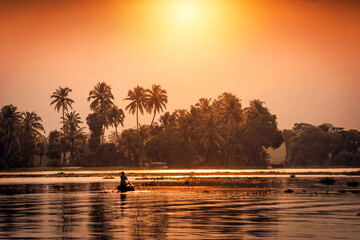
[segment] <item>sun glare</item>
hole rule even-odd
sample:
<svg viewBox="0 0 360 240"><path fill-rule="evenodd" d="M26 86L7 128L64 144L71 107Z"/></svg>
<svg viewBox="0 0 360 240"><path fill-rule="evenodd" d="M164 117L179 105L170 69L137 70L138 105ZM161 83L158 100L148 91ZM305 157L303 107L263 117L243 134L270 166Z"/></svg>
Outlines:
<svg viewBox="0 0 360 240"><path fill-rule="evenodd" d="M199 4L195 1L174 1L172 6L173 10L172 13L175 21L179 24L196 24L199 19L199 17L201 13Z"/></svg>
<svg viewBox="0 0 360 240"><path fill-rule="evenodd" d="M180 21L184 21L187 22L193 20L194 20L196 13L196 9L194 4L190 2L178 2L175 7L175 12L176 16Z"/></svg>

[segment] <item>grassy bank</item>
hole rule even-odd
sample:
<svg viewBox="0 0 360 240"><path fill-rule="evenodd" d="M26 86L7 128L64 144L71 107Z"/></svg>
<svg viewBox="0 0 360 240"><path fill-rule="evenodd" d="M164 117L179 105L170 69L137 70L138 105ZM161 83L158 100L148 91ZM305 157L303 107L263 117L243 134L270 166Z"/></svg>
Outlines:
<svg viewBox="0 0 360 240"><path fill-rule="evenodd" d="M2 170L0 170L0 173L5 172L34 172L55 171L108 171L115 170L113 171L128 170L142 170L151 169L148 167L127 167L123 166L103 167L82 167L74 166L72 167L43 167L23 168L17 168Z"/></svg>

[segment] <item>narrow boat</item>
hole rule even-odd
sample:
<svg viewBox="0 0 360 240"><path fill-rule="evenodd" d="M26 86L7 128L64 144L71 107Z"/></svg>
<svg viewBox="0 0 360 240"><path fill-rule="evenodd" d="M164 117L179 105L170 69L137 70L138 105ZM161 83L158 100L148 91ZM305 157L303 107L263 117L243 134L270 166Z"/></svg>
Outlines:
<svg viewBox="0 0 360 240"><path fill-rule="evenodd" d="M121 185L120 185L117 187L118 191L123 192L131 191L135 191L135 188L133 184L131 183L126 184L124 187L121 187Z"/></svg>

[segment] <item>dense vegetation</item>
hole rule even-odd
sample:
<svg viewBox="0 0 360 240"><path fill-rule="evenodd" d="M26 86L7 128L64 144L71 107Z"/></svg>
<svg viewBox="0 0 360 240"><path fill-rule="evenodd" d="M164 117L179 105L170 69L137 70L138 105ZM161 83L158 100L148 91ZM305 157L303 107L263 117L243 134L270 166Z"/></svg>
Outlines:
<svg viewBox="0 0 360 240"><path fill-rule="evenodd" d="M301 123L294 125L293 129L289 130L284 130L283 132L286 148L286 165L289 166L360 166L360 132L356 130L344 130L343 128L335 127L333 125L325 123L318 126L314 126L310 124Z"/></svg>
<svg viewBox="0 0 360 240"><path fill-rule="evenodd" d="M2 107L0 114L0 169L27 167L44 165L43 156L47 159L47 166L85 166L90 167L113 166L147 166L152 162L165 162L172 168L209 167L230 168L253 167L265 167L269 165L266 149L279 147L285 138L287 166L330 166L334 165L351 166L359 165L359 132L355 130L346 131L341 128L336 128L329 124L324 124L317 127L307 124L296 124L292 130L280 131L277 127L276 116L270 113L261 100L251 100L249 106L243 108L240 99L232 93L224 93L214 100L203 98L189 108L162 113L165 109L168 100L166 90L155 84L149 89L138 86L128 91L126 111L136 116L136 128L119 131L118 127L124 127L125 112L114 104L114 97L108 84L98 82L89 93L88 99L92 112L84 119L90 133L84 133L83 121L78 113L72 110L72 106L75 101L70 98L71 89L59 87L51 96L50 104L60 114L62 126L59 130L50 131L46 138L40 117L34 112L19 113L15 106L9 105ZM148 125L139 123L139 115L152 114L152 120ZM114 130L107 138L103 135L110 126ZM156 121L156 114L162 114L159 118L160 122Z"/></svg>

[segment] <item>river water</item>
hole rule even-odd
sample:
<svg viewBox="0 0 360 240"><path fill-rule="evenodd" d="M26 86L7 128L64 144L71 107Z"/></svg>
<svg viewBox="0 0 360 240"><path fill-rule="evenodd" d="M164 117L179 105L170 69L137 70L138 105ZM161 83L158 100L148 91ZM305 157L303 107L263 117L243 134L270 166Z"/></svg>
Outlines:
<svg viewBox="0 0 360 240"><path fill-rule="evenodd" d="M247 187L241 186L233 186L221 187L221 177L219 186L187 186L179 185L144 187L144 183L149 179L141 179L134 173L129 179L135 183L137 191L121 194L115 191L118 179L104 179L100 177L16 178L0 178L0 239L309 239L358 239L360 235L360 202L359 187L346 187L342 182L350 180L360 180L357 176L346 177L333 175L337 182L334 186L323 186L318 183L318 177L297 177L293 180L271 175L255 180L266 184ZM220 176L229 175L233 178L243 178L231 172L222 172ZM187 177L186 173L180 172L175 175L175 181L180 181L179 176ZM158 177L171 175L168 170L159 173ZM287 188L294 189L293 193L284 193ZM214 171L210 171L204 174L214 175ZM191 172L191 178L198 173Z"/></svg>

